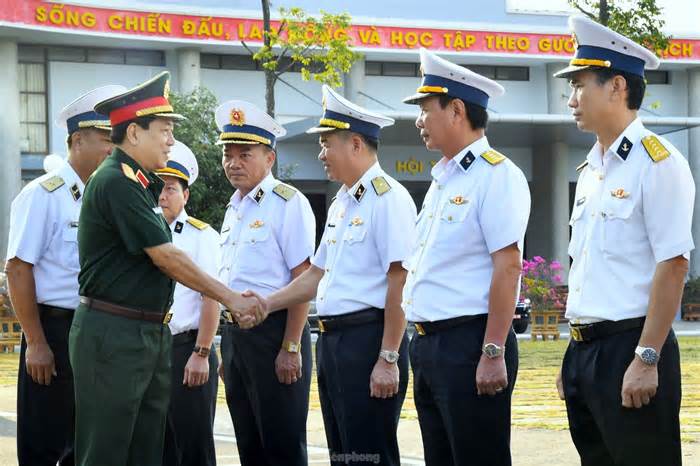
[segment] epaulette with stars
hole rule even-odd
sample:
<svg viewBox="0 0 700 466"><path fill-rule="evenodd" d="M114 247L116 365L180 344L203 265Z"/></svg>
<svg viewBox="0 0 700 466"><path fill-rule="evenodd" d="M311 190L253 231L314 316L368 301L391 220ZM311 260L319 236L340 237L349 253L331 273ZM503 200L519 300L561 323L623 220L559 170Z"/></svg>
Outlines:
<svg viewBox="0 0 700 466"><path fill-rule="evenodd" d="M48 192L52 192L56 190L65 184L65 182L60 176L56 175L45 180L40 183L43 188Z"/></svg>
<svg viewBox="0 0 700 466"><path fill-rule="evenodd" d="M379 196L381 196L387 192L391 190L391 186L389 184L383 176L377 176L371 180L371 183L375 192Z"/></svg>
<svg viewBox="0 0 700 466"><path fill-rule="evenodd" d="M297 190L291 186L284 183L279 183L273 190L273 192L280 197L285 201L289 201L297 192Z"/></svg>
<svg viewBox="0 0 700 466"><path fill-rule="evenodd" d="M642 144L650 157L655 163L662 161L670 156L670 152L659 140L655 135L650 135L642 138Z"/></svg>

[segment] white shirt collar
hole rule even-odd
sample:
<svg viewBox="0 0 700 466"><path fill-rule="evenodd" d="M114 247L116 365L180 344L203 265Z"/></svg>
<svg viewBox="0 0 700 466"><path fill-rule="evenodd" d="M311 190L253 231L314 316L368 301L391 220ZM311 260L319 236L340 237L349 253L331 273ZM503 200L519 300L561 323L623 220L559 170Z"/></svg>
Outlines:
<svg viewBox="0 0 700 466"><path fill-rule="evenodd" d="M627 159L624 154L629 155L633 147L639 143L644 134L645 129L639 116L630 123L609 147L608 152L614 156L618 161L623 162ZM598 168L602 166L602 145L597 141L587 155L587 159L590 165L594 168Z"/></svg>
<svg viewBox="0 0 700 466"><path fill-rule="evenodd" d="M253 203L257 205L262 202L263 202L268 193L273 189L277 181L270 171L261 182L247 193L246 196L241 195L240 190L236 190L230 199L229 205L230 205L237 209L243 200L243 197L249 198ZM257 192L261 189L263 190L263 196L258 202L256 199Z"/></svg>
<svg viewBox="0 0 700 466"><path fill-rule="evenodd" d="M371 180L378 176L380 176L384 173L378 161L369 167L356 183L351 188L344 185L340 188L337 194L337 199L342 199L347 196L350 197L359 203L358 197L362 199L364 195L356 195L358 189L363 189L366 191L371 185Z"/></svg>
<svg viewBox="0 0 700 466"><path fill-rule="evenodd" d="M189 216L187 213L185 208L183 207L182 211L180 213L173 222L170 223L169 226L171 230L174 230L175 226L177 222L186 223Z"/></svg>
<svg viewBox="0 0 700 466"><path fill-rule="evenodd" d="M465 165L468 168L483 153L490 149L490 145L486 136L483 136L470 144L457 153L453 158L449 159L443 156L441 160L432 168L431 173L432 177L437 180L445 176L449 176L458 166L461 170L466 171ZM464 161L462 160L470 153L471 153L472 162Z"/></svg>
<svg viewBox="0 0 700 466"><path fill-rule="evenodd" d="M77 186L81 196L84 191L84 184L80 177L68 161L65 161L63 165L56 170L70 190L75 184Z"/></svg>

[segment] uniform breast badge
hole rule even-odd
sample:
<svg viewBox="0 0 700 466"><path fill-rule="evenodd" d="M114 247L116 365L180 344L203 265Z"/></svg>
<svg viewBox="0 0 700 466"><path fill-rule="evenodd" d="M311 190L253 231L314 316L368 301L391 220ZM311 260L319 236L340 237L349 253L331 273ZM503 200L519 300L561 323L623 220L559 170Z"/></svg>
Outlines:
<svg viewBox="0 0 700 466"><path fill-rule="evenodd" d="M611 195L616 198L619 199L624 199L629 197L630 193L626 191L622 188L618 188L611 191Z"/></svg>

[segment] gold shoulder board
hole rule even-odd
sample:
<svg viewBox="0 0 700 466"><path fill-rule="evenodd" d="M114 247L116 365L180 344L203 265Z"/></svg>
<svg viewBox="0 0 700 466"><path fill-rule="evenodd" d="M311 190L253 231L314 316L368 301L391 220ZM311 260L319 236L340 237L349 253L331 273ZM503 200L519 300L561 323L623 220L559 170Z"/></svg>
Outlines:
<svg viewBox="0 0 700 466"><path fill-rule="evenodd" d="M389 184L383 176L378 176L372 179L371 183L377 195L380 196L391 190L391 186Z"/></svg>
<svg viewBox="0 0 700 466"><path fill-rule="evenodd" d="M273 190L274 193L279 196L286 201L288 201L296 194L297 190L289 185L283 183L279 183Z"/></svg>
<svg viewBox="0 0 700 466"><path fill-rule="evenodd" d="M491 149L481 154L484 159L492 165L496 165L502 162L506 159L506 156L495 150Z"/></svg>
<svg viewBox="0 0 700 466"><path fill-rule="evenodd" d="M645 149L650 157L654 162L658 162L664 160L670 156L670 151L666 148L663 145L656 136L652 135L648 135L642 139L642 143Z"/></svg>
<svg viewBox="0 0 700 466"><path fill-rule="evenodd" d="M193 217L188 217L187 222L188 223L196 228L200 230L202 230L206 229L209 225L206 223L200 220Z"/></svg>
<svg viewBox="0 0 700 466"><path fill-rule="evenodd" d="M43 188L50 192L54 191L65 184L65 182L60 176L56 175L40 183Z"/></svg>

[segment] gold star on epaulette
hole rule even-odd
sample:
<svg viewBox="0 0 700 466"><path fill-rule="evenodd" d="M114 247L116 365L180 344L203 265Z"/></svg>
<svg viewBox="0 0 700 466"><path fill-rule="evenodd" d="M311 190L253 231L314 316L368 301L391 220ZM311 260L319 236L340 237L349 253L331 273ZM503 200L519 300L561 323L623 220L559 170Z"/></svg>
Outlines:
<svg viewBox="0 0 700 466"><path fill-rule="evenodd" d="M377 195L380 196L391 190L391 186L389 184L383 176L378 176L373 178L371 182L374 189Z"/></svg>
<svg viewBox="0 0 700 466"><path fill-rule="evenodd" d="M497 151L491 149L481 154L482 159L483 158L492 165L496 165L504 161L506 158L505 156Z"/></svg>
<svg viewBox="0 0 700 466"><path fill-rule="evenodd" d="M642 138L642 143L645 149L650 157L655 163L664 160L670 156L670 152L659 140L655 135L650 135Z"/></svg>
<svg viewBox="0 0 700 466"><path fill-rule="evenodd" d="M290 186L283 183L279 183L273 190L274 193L286 201L288 201L296 194L297 190Z"/></svg>
<svg viewBox="0 0 700 466"><path fill-rule="evenodd" d="M43 188L50 192L54 191L65 184L65 181L61 177L56 175L40 183Z"/></svg>

